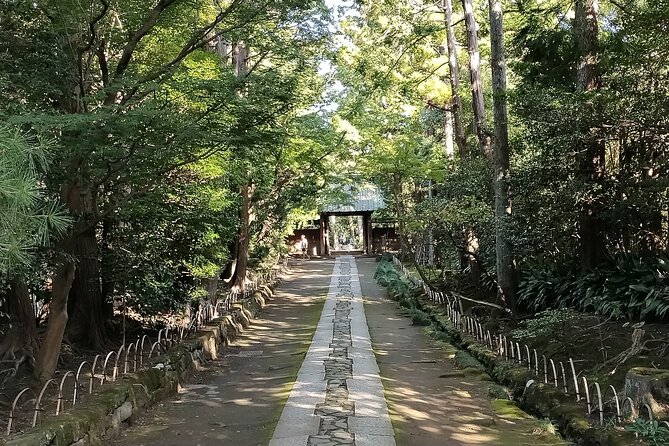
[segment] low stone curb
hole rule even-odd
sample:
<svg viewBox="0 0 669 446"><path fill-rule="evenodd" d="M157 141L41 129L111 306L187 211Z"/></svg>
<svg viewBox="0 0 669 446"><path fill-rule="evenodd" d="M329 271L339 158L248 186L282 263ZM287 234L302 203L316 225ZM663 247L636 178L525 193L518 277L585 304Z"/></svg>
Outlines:
<svg viewBox="0 0 669 446"><path fill-rule="evenodd" d="M216 359L223 348L236 338L250 323L273 296L273 287L263 286L250 298L235 304L229 313L212 321L164 354L151 359L151 367L122 377L117 382L108 384L92 395L89 401L82 403L65 413L45 420L41 425L0 444L8 446L93 446L101 445L118 436L128 421L134 420L147 408L175 393L179 385L183 383L192 372L197 371L202 363L209 359Z"/></svg>
<svg viewBox="0 0 669 446"><path fill-rule="evenodd" d="M590 446L628 446L639 442L632 433L614 428L606 429L593 426L585 416L583 404L575 402L572 396L565 394L553 386L539 382L536 376L526 368L501 359L494 352L477 342L473 337L461 332L454 327L442 308L423 298L418 298L416 302L420 309L430 317L434 326L444 334L452 345L465 351L481 363L492 379L508 388L522 409L537 416L555 421L564 436L579 445ZM525 387L530 380L535 381L531 386Z"/></svg>

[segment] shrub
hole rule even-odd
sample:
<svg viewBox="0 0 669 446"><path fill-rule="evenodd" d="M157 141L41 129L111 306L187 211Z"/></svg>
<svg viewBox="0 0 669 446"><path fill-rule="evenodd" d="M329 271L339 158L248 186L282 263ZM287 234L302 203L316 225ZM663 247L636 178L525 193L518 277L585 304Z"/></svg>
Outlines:
<svg viewBox="0 0 669 446"><path fill-rule="evenodd" d="M664 446L669 444L669 429L662 426L656 421L651 421L639 418L631 424L625 426L626 430L633 432L643 439L646 444L652 446Z"/></svg>
<svg viewBox="0 0 669 446"><path fill-rule="evenodd" d="M560 308L571 308L582 311L589 311L616 319L625 317L631 320L666 320L669 316L669 258L662 256L639 258L621 255L609 261L593 271L585 273L572 271L560 272L550 268L541 268L532 270L523 277L519 285L518 302L526 309L532 311Z"/></svg>

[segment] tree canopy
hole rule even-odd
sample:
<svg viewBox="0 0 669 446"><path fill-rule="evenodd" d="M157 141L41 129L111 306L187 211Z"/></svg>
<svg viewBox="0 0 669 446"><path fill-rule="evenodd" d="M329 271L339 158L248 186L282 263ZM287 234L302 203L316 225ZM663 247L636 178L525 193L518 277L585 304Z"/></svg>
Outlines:
<svg viewBox="0 0 669 446"><path fill-rule="evenodd" d="M37 359L37 373L43 380L54 373L62 341L95 349L112 342L114 313L122 302L141 315L179 312L199 299L216 299L201 290L213 280L220 289L241 288L285 253L285 240L296 220L315 213L322 197L332 186L358 180L374 182L385 194L389 215L397 221L403 257L416 259L421 272L440 286L454 287L477 298L511 307L518 314L568 306L616 318L665 320L669 315L667 273L669 152L667 2L576 0L356 1L334 13L322 0L37 0L0 0L0 283L0 310L30 330L19 335L26 345L0 351L0 357L16 355L21 348ZM38 320L16 312L16 301L31 307L33 300L49 304L47 335L36 329Z"/></svg>

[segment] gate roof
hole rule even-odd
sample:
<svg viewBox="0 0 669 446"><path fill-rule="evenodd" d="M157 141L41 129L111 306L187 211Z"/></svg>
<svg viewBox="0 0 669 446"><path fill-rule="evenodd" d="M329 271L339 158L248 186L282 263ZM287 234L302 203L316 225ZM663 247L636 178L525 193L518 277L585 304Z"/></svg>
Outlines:
<svg viewBox="0 0 669 446"><path fill-rule="evenodd" d="M321 208L321 213L329 214L348 213L346 214L372 212L381 209L385 207L385 202L382 194L377 186L370 184L365 184L361 186L353 187L347 185L340 187L342 194L341 200L333 200L324 204Z"/></svg>

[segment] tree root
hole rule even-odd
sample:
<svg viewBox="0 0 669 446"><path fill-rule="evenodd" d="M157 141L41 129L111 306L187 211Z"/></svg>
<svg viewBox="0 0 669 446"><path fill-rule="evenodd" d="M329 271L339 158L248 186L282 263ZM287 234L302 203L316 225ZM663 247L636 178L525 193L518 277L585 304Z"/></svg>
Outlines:
<svg viewBox="0 0 669 446"><path fill-rule="evenodd" d="M10 368L0 371L0 377L4 377L0 385L4 385L11 377L15 377L18 373L21 366L25 364L33 368L36 363L34 355L31 347L25 343L25 339L21 335L19 330L10 329L2 343L0 343L0 364L4 363L14 364Z"/></svg>
<svg viewBox="0 0 669 446"><path fill-rule="evenodd" d="M634 329L632 336L632 343L631 347L612 358L606 361L596 369L599 371L613 364L614 366L612 370L607 375L613 375L617 372L618 368L624 364L629 359L644 351L647 342L642 342L643 338L645 334L645 330L639 329Z"/></svg>
<svg viewBox="0 0 669 446"><path fill-rule="evenodd" d="M32 367L36 366L35 365L35 359L32 355L24 354L19 358L11 360L6 360L0 361L0 363L14 363L14 366L4 370L0 371L0 376L5 375L5 377L0 385L3 386L8 381L10 377L15 377L18 373L19 369L22 364L26 363Z"/></svg>

